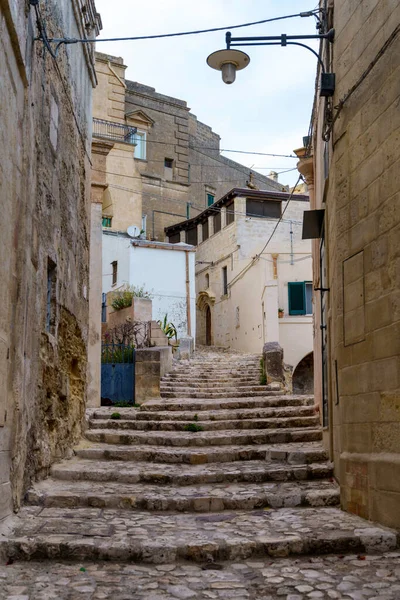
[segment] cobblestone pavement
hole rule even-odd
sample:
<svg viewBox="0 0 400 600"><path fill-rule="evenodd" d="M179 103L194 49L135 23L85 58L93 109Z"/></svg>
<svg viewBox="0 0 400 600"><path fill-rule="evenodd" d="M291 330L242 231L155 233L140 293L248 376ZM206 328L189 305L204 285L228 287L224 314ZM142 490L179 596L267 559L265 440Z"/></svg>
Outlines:
<svg viewBox="0 0 400 600"><path fill-rule="evenodd" d="M400 553L387 553L383 555L358 555L314 557L295 559L257 560L209 565L177 564L166 564L155 566L131 565L111 563L81 563L40 562L16 563L8 566L0 565L0 600L98 600L102 599L117 600L204 600L229 598L233 600L305 600L312 599L383 600L396 600L400 598Z"/></svg>

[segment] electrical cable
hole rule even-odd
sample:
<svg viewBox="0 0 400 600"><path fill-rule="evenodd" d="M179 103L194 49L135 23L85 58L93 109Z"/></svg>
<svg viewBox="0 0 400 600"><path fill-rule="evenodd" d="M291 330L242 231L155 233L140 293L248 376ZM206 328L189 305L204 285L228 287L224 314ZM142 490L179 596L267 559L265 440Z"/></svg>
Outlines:
<svg viewBox="0 0 400 600"><path fill-rule="evenodd" d="M301 174L287 200L287 203L283 211L281 216L275 226L273 230L261 251L253 258L249 264L240 271L228 285L229 290L239 279L241 279L247 272L258 260L265 251L274 234L282 220L285 213L287 209L294 194L295 189L302 178Z"/></svg>
<svg viewBox="0 0 400 600"><path fill-rule="evenodd" d="M98 38L94 40L89 39L69 38L62 39L58 38L50 39L47 41L57 43L61 42L70 44L79 42L84 43L123 41L133 41L177 37L222 31L247 27L254 26L271 22L298 17L308 17L315 16L316 12L318 15L319 9L310 11L266 19L242 24L219 27L201 30L195 30L191 31L162 34L143 36L126 37L116 38Z"/></svg>
<svg viewBox="0 0 400 600"><path fill-rule="evenodd" d="M141 192L137 191L114 184L108 184L108 187L112 187L135 194L149 197L154 200L166 200L169 202L173 202L181 204L181 205L186 203L177 199L169 198L155 198L154 195L146 192ZM252 217L269 219L271 217L261 217L260 215L249 213L242 213L237 211L226 209L226 214L231 214L243 216L248 218L252 218ZM210 206L208 207L201 207L198 205L190 204L190 208L193 208L202 212L209 210L213 212L218 213L222 212L222 208ZM283 203L289 200L286 198L282 198ZM177 223L168 227L172 227L180 223ZM166 189L172 189L171 187Z"/></svg>

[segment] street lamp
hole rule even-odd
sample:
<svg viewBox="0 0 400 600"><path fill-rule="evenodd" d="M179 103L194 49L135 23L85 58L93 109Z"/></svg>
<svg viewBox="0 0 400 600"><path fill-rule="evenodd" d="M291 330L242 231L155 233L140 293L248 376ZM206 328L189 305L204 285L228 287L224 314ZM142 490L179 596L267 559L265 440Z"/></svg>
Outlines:
<svg viewBox="0 0 400 600"><path fill-rule="evenodd" d="M316 51L305 44L301 42L292 40L319 39L326 39L329 43L333 43L335 34L334 28L324 34L310 35L290 36L283 34L279 36L255 37L232 37L231 31L226 33L226 42L227 48L214 52L208 56L207 63L211 68L222 71L222 78L225 83L230 84L234 82L236 77L236 71L245 68L250 62L249 56L245 53L239 50L230 49L232 45L237 46L282 45L280 46L295 45L303 47L314 53L321 67L321 78L320 95L326 97L333 96L335 89L335 74L326 72L325 66L322 59Z"/></svg>

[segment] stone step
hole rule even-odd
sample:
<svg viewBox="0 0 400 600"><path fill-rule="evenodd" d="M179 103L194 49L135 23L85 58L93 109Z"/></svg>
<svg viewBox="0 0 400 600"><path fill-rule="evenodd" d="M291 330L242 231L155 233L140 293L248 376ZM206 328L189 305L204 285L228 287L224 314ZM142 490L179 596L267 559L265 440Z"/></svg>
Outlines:
<svg viewBox="0 0 400 600"><path fill-rule="evenodd" d="M92 559L159 564L171 564L180 560L208 563L223 560L238 561L257 556L283 557L288 555L343 553L375 554L396 549L398 542L398 535L396 531L377 525L332 507L306 508L287 508L251 511L235 511L219 514L206 513L202 514L156 514L140 511L87 508L69 510L56 508L24 507L8 524L9 528L7 534L0 537L0 560L4 563L19 560L71 560L83 563Z"/></svg>
<svg viewBox="0 0 400 600"><path fill-rule="evenodd" d="M85 437L92 442L102 442L110 444L150 444L164 446L186 446L191 447L214 446L240 444L262 444L317 441L322 439L322 430L313 428L297 429L282 429L241 431L233 430L217 432L208 431L196 432L180 432L178 437L175 432L166 431L162 432L143 432L139 431L133 432L114 431L109 429L86 430Z"/></svg>
<svg viewBox="0 0 400 600"><path fill-rule="evenodd" d="M160 394L162 398L183 398L214 399L237 398L241 398L264 397L268 394L275 393L281 393L268 390L267 386L263 391L247 391L249 390L238 392L237 390L220 392L200 391L196 392L186 388L176 392L164 391Z"/></svg>
<svg viewBox="0 0 400 600"><path fill-rule="evenodd" d="M307 506L337 506L341 500L338 486L328 481L297 481L274 483L264 483L202 484L177 487L168 485L130 484L120 482L66 481L48 479L37 484L26 493L25 502L29 505L36 505L48 508L84 508L88 507L153 511L200 512L211 512L231 510L253 510L259 508L273 508Z"/></svg>
<svg viewBox="0 0 400 600"><path fill-rule="evenodd" d="M252 375L236 373L231 374L228 376L216 376L211 373L205 372L197 376L199 381L206 381L215 382L224 381L228 382L233 380L236 381L253 381L258 379L260 375L260 371ZM171 372L167 374L162 377L162 381L194 381L193 375L192 375L186 371L181 373Z"/></svg>
<svg viewBox="0 0 400 600"><path fill-rule="evenodd" d="M262 392L265 396L265 393L276 388L268 385L258 385L256 384L243 386L241 385L236 386L232 385L226 386L221 386L217 385L213 386L208 385L187 387L186 385L176 384L160 384L160 390L161 394L172 392L183 394L188 393L198 392L206 396L213 394L219 393L223 395L230 394L238 394L245 393L250 396L254 392Z"/></svg>
<svg viewBox="0 0 400 600"><path fill-rule="evenodd" d="M288 407L258 408L238 410L227 410L201 411L200 415L202 421L210 420L212 421L256 419L286 417L302 417L315 415L315 410L314 406L290 406ZM127 420L148 421L167 421L172 419L175 421L185 421L192 422L198 419L199 415L193 411L147 411L143 409L131 408L123 408L103 407L87 414L93 420L101 420L110 419L111 415L115 413L119 414L121 419Z"/></svg>
<svg viewBox="0 0 400 600"><path fill-rule="evenodd" d="M75 449L75 453L79 458L100 461L144 461L158 463L199 465L259 460L284 462L288 464L307 464L326 461L328 457L320 442L276 444L264 444L248 446L244 445L238 446L227 445L222 447L212 446L191 449L187 447L164 447L151 445L125 446L112 446L100 443L90 444L86 441L82 441L80 445Z"/></svg>
<svg viewBox="0 0 400 600"><path fill-rule="evenodd" d="M205 420L185 421L165 420L159 421L123 419L105 419L107 420L94 419L89 421L89 427L92 429L106 429L118 431L124 431L128 430L137 431L167 431L186 432L188 427L201 427L202 431L248 430L268 429L319 427L319 416L315 414L311 416L296 416L281 418L233 420L221 420L215 421ZM169 413L170 419L173 413ZM201 413L201 417L205 416Z"/></svg>
<svg viewBox="0 0 400 600"><path fill-rule="evenodd" d="M257 398L225 398L214 400L202 399L197 400L188 398L162 400L149 400L142 404L141 410L150 411L181 411L183 410L196 412L214 410L229 410L236 409L241 410L246 409L261 408L307 406L314 406L314 400L313 396L293 396L270 392L268 396ZM119 413L121 409L117 409Z"/></svg>
<svg viewBox="0 0 400 600"><path fill-rule="evenodd" d="M305 464L289 464L282 462L269 462L262 460L204 465L167 465L163 463L156 463L138 462L128 463L124 461L99 461L75 458L53 466L51 470L51 476L55 479L74 481L116 482L134 484L139 483L184 486L202 484L243 483L262 483L274 481L300 481L332 478L332 464L328 462Z"/></svg>
<svg viewBox="0 0 400 600"><path fill-rule="evenodd" d="M254 387L261 387L266 390L266 385L260 385L257 379L245 382L241 381L238 382L230 380L222 383L215 381L211 382L205 381L190 381L192 380L185 381L181 380L161 381L160 385L162 389L166 390L183 388L206 389L212 389L223 390L233 388L242 388L251 389Z"/></svg>

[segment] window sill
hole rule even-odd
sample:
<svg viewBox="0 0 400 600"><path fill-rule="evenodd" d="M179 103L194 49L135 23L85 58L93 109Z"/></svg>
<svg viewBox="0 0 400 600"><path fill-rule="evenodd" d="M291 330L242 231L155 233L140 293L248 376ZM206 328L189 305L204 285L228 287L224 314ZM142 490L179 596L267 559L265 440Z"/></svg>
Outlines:
<svg viewBox="0 0 400 600"><path fill-rule="evenodd" d="M306 323L304 324L312 323L312 315L288 315L278 319L280 324Z"/></svg>

